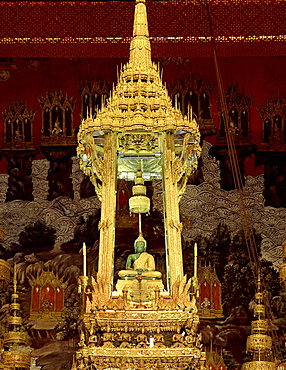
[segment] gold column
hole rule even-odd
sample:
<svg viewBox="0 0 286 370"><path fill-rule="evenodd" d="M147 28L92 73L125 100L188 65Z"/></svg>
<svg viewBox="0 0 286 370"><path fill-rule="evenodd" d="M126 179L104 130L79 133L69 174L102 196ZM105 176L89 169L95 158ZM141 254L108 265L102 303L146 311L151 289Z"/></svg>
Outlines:
<svg viewBox="0 0 286 370"><path fill-rule="evenodd" d="M166 243L168 263L169 278L170 290L175 283L183 278L183 266L182 255L181 236L182 224L180 223L179 210L179 200L177 182L173 173L173 165L175 158L174 137L174 133L170 131L167 132L162 135L163 145L163 181L165 205L165 230L167 231L166 236Z"/></svg>
<svg viewBox="0 0 286 370"><path fill-rule="evenodd" d="M114 132L109 132L105 134L104 147L104 154L102 184L101 216L101 218L99 225L100 233L99 259L98 268L98 274L103 281L110 284L110 295L113 281L114 250L115 230L115 219L116 197L116 177L117 173L116 162L116 145Z"/></svg>

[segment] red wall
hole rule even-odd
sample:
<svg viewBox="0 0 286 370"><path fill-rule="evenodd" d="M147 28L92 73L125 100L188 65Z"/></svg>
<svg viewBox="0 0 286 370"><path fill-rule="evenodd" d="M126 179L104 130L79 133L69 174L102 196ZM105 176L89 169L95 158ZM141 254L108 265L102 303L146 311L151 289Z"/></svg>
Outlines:
<svg viewBox="0 0 286 370"><path fill-rule="evenodd" d="M34 72L29 71L26 66L28 59L15 59L17 69L10 71L12 77L6 82L0 82L0 111L8 107L11 102L20 100L27 102L28 108L37 111L34 124L34 145L39 147L41 131L41 112L37 97L45 93L46 89L68 90L68 96L73 96L77 99L74 117L75 128L80 122L80 95L78 87L80 81L90 80L94 77L111 82L116 82L116 65L127 61L119 59L82 59L79 64L73 64L67 59L42 59L40 71ZM286 96L286 58L263 57L259 58L221 58L219 62L225 87L229 85L234 85L238 83L240 89L244 88L246 95L252 93L254 100L251 113L251 123L253 142L259 146L261 131L261 120L257 109L258 103L266 104L266 100L280 91L280 96ZM163 80L172 83L182 79L191 72L205 78L212 84L216 86L216 80L213 60L209 58L190 58L184 67L178 66L174 60L167 66L163 67ZM263 169L254 170L254 162L252 157L246 161L246 174L254 174L261 173ZM217 88L213 94L212 104L214 115L215 124L218 125L216 101L218 95ZM3 138L3 116L0 120L0 148L2 148ZM6 162L4 158L0 163L0 173L6 172ZM215 138L211 137L207 139L214 144Z"/></svg>

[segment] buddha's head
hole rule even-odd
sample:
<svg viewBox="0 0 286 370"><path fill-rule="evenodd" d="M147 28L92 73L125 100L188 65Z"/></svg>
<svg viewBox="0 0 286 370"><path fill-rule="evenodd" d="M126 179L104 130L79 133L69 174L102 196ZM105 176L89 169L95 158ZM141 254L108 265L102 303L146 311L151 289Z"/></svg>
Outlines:
<svg viewBox="0 0 286 370"><path fill-rule="evenodd" d="M136 253L141 253L146 251L147 247L147 243L142 234L141 232L139 236L135 241L134 244L134 248Z"/></svg>

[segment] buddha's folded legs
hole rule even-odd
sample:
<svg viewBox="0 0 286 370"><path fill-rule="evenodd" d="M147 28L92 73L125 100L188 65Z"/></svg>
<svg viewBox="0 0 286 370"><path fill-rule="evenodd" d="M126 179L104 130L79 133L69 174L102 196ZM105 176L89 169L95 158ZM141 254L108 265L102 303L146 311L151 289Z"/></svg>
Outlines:
<svg viewBox="0 0 286 370"><path fill-rule="evenodd" d="M123 279L127 277L134 277L134 279L137 274L138 276L138 271L134 270L120 270L118 274L121 279ZM155 271L146 271L141 273L142 277L160 279L162 275L161 272Z"/></svg>
<svg viewBox="0 0 286 370"><path fill-rule="evenodd" d="M162 275L161 272L157 271L146 271L148 272L143 272L142 275L143 277L147 277L152 278L160 279Z"/></svg>
<svg viewBox="0 0 286 370"><path fill-rule="evenodd" d="M135 270L120 270L118 274L120 278L124 278L126 276L135 276L139 273Z"/></svg>

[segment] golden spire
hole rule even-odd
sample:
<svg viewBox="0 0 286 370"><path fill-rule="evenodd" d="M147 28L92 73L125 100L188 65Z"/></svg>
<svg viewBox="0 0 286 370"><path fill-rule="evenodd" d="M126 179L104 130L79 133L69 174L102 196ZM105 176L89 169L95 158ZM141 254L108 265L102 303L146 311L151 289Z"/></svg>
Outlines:
<svg viewBox="0 0 286 370"><path fill-rule="evenodd" d="M272 358L272 338L267 334L268 328L268 324L265 318L265 307L263 303L263 295L261 291L261 275L260 268L258 272L257 287L257 291L255 295L256 303L254 307L254 315L257 319L251 322L251 335L248 336L247 341L246 348L247 352L252 353L252 361L244 363L241 370L261 370L262 368L266 370L273 370L276 368L275 363Z"/></svg>
<svg viewBox="0 0 286 370"><path fill-rule="evenodd" d="M89 117L81 123L78 135L78 140L79 144L77 150L78 156L84 160L79 163L84 172L88 172L86 165L90 159L88 147L93 141L92 136L94 132L110 130L117 132L132 130L146 130L153 131L182 130L191 133L191 138L194 153L199 157L201 150L199 145L200 135L198 125L190 116L183 116L181 112L177 107L173 107L166 87L162 82L162 77L160 74L159 66L151 61L151 49L148 28L147 16L145 0L136 0L133 31L133 36L130 46L130 55L129 62L125 64L118 74L118 80L105 104L101 108L98 112L96 118Z"/></svg>
<svg viewBox="0 0 286 370"><path fill-rule="evenodd" d="M27 345L27 341L28 339L26 330L24 329L22 316L21 315L21 309L20 304L18 301L19 296L17 293L17 272L16 263L14 263L13 290L11 302L10 307L10 313L8 316L7 324L8 324L7 332L4 333L3 346L4 344L4 368L11 369L15 369L19 368L28 369L30 368L30 351Z"/></svg>
<svg viewBox="0 0 286 370"><path fill-rule="evenodd" d="M22 324L22 318L17 315L17 311L20 312L20 305L18 301L19 296L17 293L17 270L16 263L14 263L13 283L13 288L12 301L10 305L11 317L11 324L19 325L19 323ZM17 317L15 323L13 321L13 317Z"/></svg>
<svg viewBox="0 0 286 370"><path fill-rule="evenodd" d="M17 274L16 263L14 263L14 269L13 280L14 294L18 293L17 292Z"/></svg>
<svg viewBox="0 0 286 370"><path fill-rule="evenodd" d="M136 0L133 31L133 37L130 46L130 52L129 67L142 70L146 70L152 65L151 58L151 47L149 37L148 25L146 7L145 0Z"/></svg>

